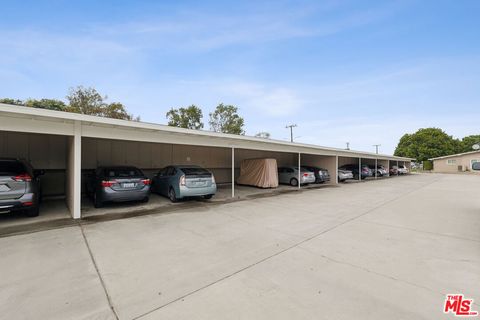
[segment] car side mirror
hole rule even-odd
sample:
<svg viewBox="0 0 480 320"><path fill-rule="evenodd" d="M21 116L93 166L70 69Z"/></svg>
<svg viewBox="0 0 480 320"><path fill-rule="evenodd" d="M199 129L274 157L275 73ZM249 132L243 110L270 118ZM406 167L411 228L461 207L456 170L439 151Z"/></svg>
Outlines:
<svg viewBox="0 0 480 320"><path fill-rule="evenodd" d="M39 177L40 176L45 175L45 170L43 169L36 169L35 171L34 169L34 173L33 171L35 177Z"/></svg>

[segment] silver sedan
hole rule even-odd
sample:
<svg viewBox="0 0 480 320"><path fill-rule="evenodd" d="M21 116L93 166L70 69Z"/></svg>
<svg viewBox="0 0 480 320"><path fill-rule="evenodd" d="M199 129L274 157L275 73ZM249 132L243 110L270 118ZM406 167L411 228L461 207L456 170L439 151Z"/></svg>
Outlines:
<svg viewBox="0 0 480 320"><path fill-rule="evenodd" d="M298 186L298 177L299 179L298 167L292 166L286 167L278 167L278 172L279 184L289 184L293 186ZM316 181L314 172L309 171L303 168L302 168L300 172L300 184L305 184L314 183Z"/></svg>

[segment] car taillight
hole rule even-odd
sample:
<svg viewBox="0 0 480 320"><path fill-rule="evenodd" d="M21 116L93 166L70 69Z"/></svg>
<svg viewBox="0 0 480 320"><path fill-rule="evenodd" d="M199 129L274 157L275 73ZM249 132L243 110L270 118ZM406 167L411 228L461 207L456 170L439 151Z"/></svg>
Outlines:
<svg viewBox="0 0 480 320"><path fill-rule="evenodd" d="M23 201L22 206L33 206L33 202L27 201L29 202L24 202Z"/></svg>
<svg viewBox="0 0 480 320"><path fill-rule="evenodd" d="M18 181L30 182L32 179L32 177L27 173L24 173L20 174L16 176L12 177L13 180Z"/></svg>
<svg viewBox="0 0 480 320"><path fill-rule="evenodd" d="M186 184L186 180L185 175L182 175L180 178L179 184L181 185L179 186L185 186Z"/></svg>
<svg viewBox="0 0 480 320"><path fill-rule="evenodd" d="M216 183L215 180L213 173L211 176L212 182L212 184L215 184Z"/></svg>
<svg viewBox="0 0 480 320"><path fill-rule="evenodd" d="M303 175L304 177L308 177L310 175L308 173L304 173Z"/></svg>
<svg viewBox="0 0 480 320"><path fill-rule="evenodd" d="M102 181L101 183L102 187L109 187L113 186L116 182L115 180L112 180L108 181Z"/></svg>
<svg viewBox="0 0 480 320"><path fill-rule="evenodd" d="M151 184L151 180L149 179L143 179L142 182L144 185L150 185Z"/></svg>

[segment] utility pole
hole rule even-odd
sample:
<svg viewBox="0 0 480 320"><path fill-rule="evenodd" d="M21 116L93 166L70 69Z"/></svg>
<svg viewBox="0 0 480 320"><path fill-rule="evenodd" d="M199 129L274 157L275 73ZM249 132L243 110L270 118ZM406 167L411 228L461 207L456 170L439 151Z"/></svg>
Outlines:
<svg viewBox="0 0 480 320"><path fill-rule="evenodd" d="M372 145L376 148L376 154L378 154L378 149L380 145L381 147L381 144L374 144L376 145Z"/></svg>
<svg viewBox="0 0 480 320"><path fill-rule="evenodd" d="M350 150L350 143L348 142L346 142L346 150Z"/></svg>
<svg viewBox="0 0 480 320"><path fill-rule="evenodd" d="M293 142L293 127L297 127L297 125L295 124L291 124L289 125L288 125L284 128L290 128L291 138L291 142Z"/></svg>

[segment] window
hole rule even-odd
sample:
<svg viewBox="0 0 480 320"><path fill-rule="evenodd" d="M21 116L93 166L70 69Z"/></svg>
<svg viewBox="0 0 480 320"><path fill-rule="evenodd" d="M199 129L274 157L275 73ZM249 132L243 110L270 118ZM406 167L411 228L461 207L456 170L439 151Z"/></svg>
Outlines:
<svg viewBox="0 0 480 320"><path fill-rule="evenodd" d="M206 169L198 167L182 167L181 170L182 171L187 175L202 175L209 174L209 173Z"/></svg>
<svg viewBox="0 0 480 320"><path fill-rule="evenodd" d="M168 169L166 173L167 176L172 176L176 174L176 171L174 167L168 167Z"/></svg>
<svg viewBox="0 0 480 320"><path fill-rule="evenodd" d="M24 173L27 171L25 167L21 162L17 161L6 160L4 161L0 161L0 175L19 174Z"/></svg>
<svg viewBox="0 0 480 320"><path fill-rule="evenodd" d="M456 159L448 159L447 161L447 165L456 165L456 161L457 163Z"/></svg>
<svg viewBox="0 0 480 320"><path fill-rule="evenodd" d="M140 177L142 176L142 172L136 168L132 167L126 167L122 168L106 168L105 171L105 176L107 177L114 178L112 177L123 178L136 177Z"/></svg>
<svg viewBox="0 0 480 320"><path fill-rule="evenodd" d="M161 169L158 173L158 176L165 176L166 174L166 172L168 168L169 167Z"/></svg>

